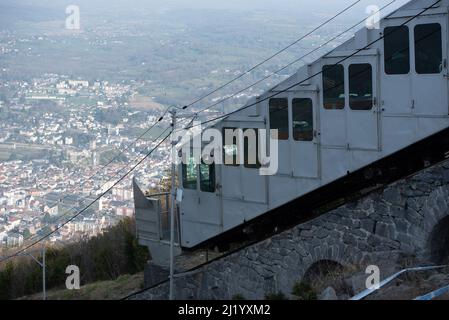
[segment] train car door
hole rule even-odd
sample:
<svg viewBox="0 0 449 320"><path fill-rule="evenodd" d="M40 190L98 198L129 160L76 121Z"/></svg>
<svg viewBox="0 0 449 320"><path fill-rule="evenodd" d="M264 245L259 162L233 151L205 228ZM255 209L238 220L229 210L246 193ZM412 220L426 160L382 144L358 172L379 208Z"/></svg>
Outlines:
<svg viewBox="0 0 449 320"><path fill-rule="evenodd" d="M198 240L195 235L194 229L198 226L192 223L195 219L198 212L199 197L198 186L198 167L193 158L193 150L191 150L189 155L183 155L180 171L180 186L183 191L183 198L180 207L181 235L181 245L184 247L192 247Z"/></svg>
<svg viewBox="0 0 449 320"><path fill-rule="evenodd" d="M291 152L290 137L290 117L289 98L290 94L284 93L276 96L268 100L268 125L267 129L278 131L278 168L277 175L282 176L291 176L292 174Z"/></svg>
<svg viewBox="0 0 449 320"><path fill-rule="evenodd" d="M402 25L406 20L406 18L391 18L389 17L382 22L384 28L379 33L379 37L383 36L380 46L383 51L381 62L382 77L381 86L382 97L380 103L384 114L390 116L396 116L410 115L412 111L411 87L410 70L410 33L408 25ZM393 122L392 127L397 126L397 122ZM387 126L390 126L388 121Z"/></svg>
<svg viewBox="0 0 449 320"><path fill-rule="evenodd" d="M222 229L221 216L221 205L217 192L217 185L216 164L205 164L202 160L199 164L193 157L193 147L189 156L187 155L181 167L181 178L183 191L184 195L181 204L180 216L181 222L181 242L183 247L191 247L198 244L207 239L220 233Z"/></svg>
<svg viewBox="0 0 449 320"><path fill-rule="evenodd" d="M252 203L265 205L267 201L266 184L266 176L261 175L259 170L260 168L260 162L258 156L260 143L264 143L266 146L266 141L260 141L259 133L259 129L265 129L263 122L258 126L254 123L248 122L244 122L241 124L243 131L243 144L244 158L243 164L241 167L241 187L243 199L244 201ZM247 219L252 218L253 214L250 210L245 215Z"/></svg>
<svg viewBox="0 0 449 320"><path fill-rule="evenodd" d="M375 151L379 151L379 110L377 94L378 64L379 56L375 50L372 55L357 55L349 59L345 62L346 72L346 87L348 108L346 108L347 124L347 137L348 147L350 150Z"/></svg>
<svg viewBox="0 0 449 320"><path fill-rule="evenodd" d="M440 15L422 16L409 23L411 50L411 66L413 66L411 73L413 104L413 113L419 115L448 115L448 93L447 88L448 84L447 75L448 71L447 64L447 47L446 43L448 38L447 31L447 14L438 14Z"/></svg>
<svg viewBox="0 0 449 320"><path fill-rule="evenodd" d="M211 234L215 235L221 232L223 224L222 219L222 207L220 190L221 182L221 166L213 162L207 164L203 159L199 166L199 202L198 207L202 217L199 217L199 221L205 225L202 232L203 236L210 236Z"/></svg>
<svg viewBox="0 0 449 320"><path fill-rule="evenodd" d="M319 167L318 148L319 138L317 125L318 101L318 95L317 91L305 91L298 94L294 93L291 98L291 117L292 121L291 130L292 140L291 138L292 161L293 173L295 177L308 178L319 178Z"/></svg>
<svg viewBox="0 0 449 320"><path fill-rule="evenodd" d="M345 86L344 65L340 63L341 58L337 57L326 57L322 59L322 81L321 100L323 103L323 107L320 112L321 132L321 143L323 147L330 148L337 148L346 149L346 115L344 111L345 105Z"/></svg>
<svg viewBox="0 0 449 320"><path fill-rule="evenodd" d="M240 121L227 121L222 130L225 137L225 131L234 132L232 142L223 141L225 157L229 157L226 163L220 166L221 171L222 185L221 190L223 225L224 231L253 218L265 210L267 205L267 191L266 176L260 175L260 163L257 157L259 149L259 129L265 129L263 122Z"/></svg>

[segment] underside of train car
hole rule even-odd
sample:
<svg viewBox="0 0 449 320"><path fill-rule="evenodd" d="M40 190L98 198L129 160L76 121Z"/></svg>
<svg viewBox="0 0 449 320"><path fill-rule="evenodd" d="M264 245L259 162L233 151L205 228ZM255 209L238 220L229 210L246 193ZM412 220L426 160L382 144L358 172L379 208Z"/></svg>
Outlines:
<svg viewBox="0 0 449 320"><path fill-rule="evenodd" d="M179 186L183 191L176 212L176 239L178 251L218 245L225 248L232 242L259 239L311 218L342 203L349 197L357 196L445 158L449 149L448 56L448 0L429 7L436 1L416 0L410 2L381 20L379 29L361 29L354 37L312 63L304 66L289 78L213 126L221 132L230 131L235 133L232 140L222 140L223 156L233 160L220 164L191 161L192 154L184 155L184 161L179 166ZM135 182L134 186L136 216L139 241L150 248L154 260L166 255L169 202L165 195L144 196ZM261 174L261 167L268 165L249 160L249 150L260 148L258 132L276 130L277 167L273 174ZM245 133L250 129L256 132L255 147ZM273 139L267 139L266 149L271 151Z"/></svg>

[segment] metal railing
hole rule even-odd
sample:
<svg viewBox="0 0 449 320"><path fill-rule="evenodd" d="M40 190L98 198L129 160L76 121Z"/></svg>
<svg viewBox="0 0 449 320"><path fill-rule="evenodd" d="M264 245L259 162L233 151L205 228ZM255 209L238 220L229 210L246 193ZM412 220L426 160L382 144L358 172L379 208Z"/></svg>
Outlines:
<svg viewBox="0 0 449 320"><path fill-rule="evenodd" d="M171 207L170 194L169 192L161 193L146 195L147 199L154 201L156 200L159 214L158 215L158 220L160 240L163 241L170 241L170 211ZM174 242L179 245L180 233L180 229L179 218L180 214L178 205L176 205L175 210L175 233Z"/></svg>

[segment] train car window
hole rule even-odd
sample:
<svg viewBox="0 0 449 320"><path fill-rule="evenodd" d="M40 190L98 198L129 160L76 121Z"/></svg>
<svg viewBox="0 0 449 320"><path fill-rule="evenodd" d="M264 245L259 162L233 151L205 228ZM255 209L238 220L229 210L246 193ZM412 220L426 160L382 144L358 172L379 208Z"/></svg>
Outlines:
<svg viewBox="0 0 449 320"><path fill-rule="evenodd" d="M299 141L313 141L313 106L312 99L308 98L295 98L292 102L293 132L293 136L294 140Z"/></svg>
<svg viewBox="0 0 449 320"><path fill-rule="evenodd" d="M190 189L195 190L197 189L197 165L196 165L193 157L192 156L188 156L186 160L186 163L183 163L182 168L183 187L186 189Z"/></svg>
<svg viewBox="0 0 449 320"><path fill-rule="evenodd" d="M273 98L269 100L269 103L270 129L278 129L278 140L288 140L289 136L289 129L288 106L288 98Z"/></svg>
<svg viewBox="0 0 449 320"><path fill-rule="evenodd" d="M213 163L209 165L205 164L203 161L200 166L200 190L204 192L215 192L215 164Z"/></svg>
<svg viewBox="0 0 449 320"><path fill-rule="evenodd" d="M353 64L349 66L349 105L352 110L368 110L372 109L373 105L373 93L372 72L372 68L371 64Z"/></svg>
<svg viewBox="0 0 449 320"><path fill-rule="evenodd" d="M339 65L327 65L323 66L322 74L323 80L323 103L325 109L343 109L345 104L344 87L344 69L343 65L337 64Z"/></svg>
<svg viewBox="0 0 449 320"><path fill-rule="evenodd" d="M259 161L258 152L258 129L251 128L253 129L244 129L244 166L247 168L260 168L261 166Z"/></svg>
<svg viewBox="0 0 449 320"><path fill-rule="evenodd" d="M415 66L417 74L436 74L441 72L442 56L442 37L440 24L436 23L426 24L416 25L414 29L415 57Z"/></svg>
<svg viewBox="0 0 449 320"><path fill-rule="evenodd" d="M228 166L239 166L238 153L239 149L240 149L238 145L239 144L238 139L238 132L239 132L237 128L224 128L222 129L223 141L223 163ZM226 144L226 136L232 136L232 144Z"/></svg>
<svg viewBox="0 0 449 320"><path fill-rule="evenodd" d="M384 53L385 73L390 75L399 74L405 74L409 73L410 69L409 36L409 30L407 26L399 26L397 27L386 27L384 30Z"/></svg>

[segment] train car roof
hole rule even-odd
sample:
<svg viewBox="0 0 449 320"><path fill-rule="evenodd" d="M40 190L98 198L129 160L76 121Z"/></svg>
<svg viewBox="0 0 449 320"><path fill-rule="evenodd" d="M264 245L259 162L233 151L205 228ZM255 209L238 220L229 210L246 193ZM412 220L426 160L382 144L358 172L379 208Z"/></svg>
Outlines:
<svg viewBox="0 0 449 320"><path fill-rule="evenodd" d="M343 53L348 54L354 53L354 51L364 47L368 44L368 34L371 30L364 27L354 33L352 37L336 47L313 61L298 68L296 72L284 80L267 90L259 96L250 98L242 107L238 109L232 114L225 117L207 127L213 127L224 121L232 121L232 117L237 114L244 115L248 109L254 108L258 100L263 99L274 93L284 90L296 83L303 82L291 90L296 90L300 89L301 91L318 90L318 87L309 80L303 81L310 76L309 68L318 63L324 58L335 56L342 56ZM411 17L421 12L422 10L431 6L437 1L434 0L411 0L381 19L380 23L386 20L400 18ZM447 13L447 9L449 0L442 0L422 15L431 15L441 13ZM364 54L369 50L367 49Z"/></svg>

